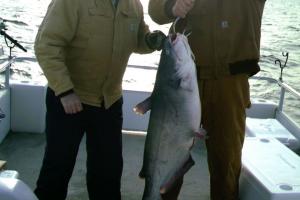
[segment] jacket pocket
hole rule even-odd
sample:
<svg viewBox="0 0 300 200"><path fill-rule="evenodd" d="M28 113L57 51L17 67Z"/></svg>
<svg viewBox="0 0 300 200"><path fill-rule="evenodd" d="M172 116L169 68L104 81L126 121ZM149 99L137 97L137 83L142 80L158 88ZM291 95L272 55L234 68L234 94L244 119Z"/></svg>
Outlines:
<svg viewBox="0 0 300 200"><path fill-rule="evenodd" d="M109 12L104 9L96 8L88 8L88 17L86 21L88 24L87 30L91 36L95 36L93 35L108 37L106 36L112 35L113 19L114 18Z"/></svg>
<svg viewBox="0 0 300 200"><path fill-rule="evenodd" d="M122 23L121 27L123 35L124 46L130 53L135 49L137 48L138 40L138 33L141 20L141 16L140 18L136 13L132 12L128 12L122 11L121 13Z"/></svg>
<svg viewBox="0 0 300 200"><path fill-rule="evenodd" d="M90 16L106 16L107 14L107 13L104 9L100 9L97 7L90 7L92 8L88 8L89 17Z"/></svg>

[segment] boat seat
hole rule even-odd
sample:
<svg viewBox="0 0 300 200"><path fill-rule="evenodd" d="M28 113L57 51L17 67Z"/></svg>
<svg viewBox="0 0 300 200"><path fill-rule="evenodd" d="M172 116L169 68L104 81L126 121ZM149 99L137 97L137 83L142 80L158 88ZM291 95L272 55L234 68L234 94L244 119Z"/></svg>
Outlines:
<svg viewBox="0 0 300 200"><path fill-rule="evenodd" d="M258 118L263 118L261 119L268 118L275 118L277 109L278 109L278 105L275 103L274 102L263 99L251 99L251 106L248 110L247 108L246 111L247 117Z"/></svg>
<svg viewBox="0 0 300 200"><path fill-rule="evenodd" d="M10 98L11 106L11 120L10 129L15 132L43 133L45 129L45 120L46 110L45 99L47 86L47 82L43 81L36 82L30 81L23 81L11 80L10 84L11 94Z"/></svg>
<svg viewBox="0 0 300 200"><path fill-rule="evenodd" d="M259 137L246 137L245 140L242 153L242 161L243 165L240 180L240 199L243 200L299 200L300 198L300 157L276 139L272 137L261 138Z"/></svg>
<svg viewBox="0 0 300 200"><path fill-rule="evenodd" d="M12 178L4 178L0 177L0 194L1 200L38 200L37 198L31 189L30 189L28 185L27 185L22 181L18 179Z"/></svg>
<svg viewBox="0 0 300 200"><path fill-rule="evenodd" d="M246 119L246 135L252 137L273 137L277 139L289 148L293 150L297 150L300 148L300 144L299 140L276 119L274 118L269 118L265 119L248 117Z"/></svg>

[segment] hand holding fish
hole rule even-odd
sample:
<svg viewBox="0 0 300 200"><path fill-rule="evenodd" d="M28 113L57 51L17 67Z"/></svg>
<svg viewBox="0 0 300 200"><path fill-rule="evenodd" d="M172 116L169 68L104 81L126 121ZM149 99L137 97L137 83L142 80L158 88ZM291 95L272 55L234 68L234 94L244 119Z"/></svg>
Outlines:
<svg viewBox="0 0 300 200"><path fill-rule="evenodd" d="M172 9L173 14L176 18L177 17L185 18L186 14L193 8L195 0L176 0L176 1Z"/></svg>

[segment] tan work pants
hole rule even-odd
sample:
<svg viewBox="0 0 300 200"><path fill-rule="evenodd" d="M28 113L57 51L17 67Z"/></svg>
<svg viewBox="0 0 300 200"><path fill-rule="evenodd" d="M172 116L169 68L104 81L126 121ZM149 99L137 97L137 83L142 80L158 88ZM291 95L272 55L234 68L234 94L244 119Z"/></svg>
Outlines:
<svg viewBox="0 0 300 200"><path fill-rule="evenodd" d="M235 75L219 79L209 80L199 80L199 86L202 109L202 122L203 128L207 131L208 137L206 141L210 179L211 200L238 200L239 183L239 179L241 168L241 154L245 133L245 120L246 116L245 109L250 106L250 99L248 77L247 75Z"/></svg>

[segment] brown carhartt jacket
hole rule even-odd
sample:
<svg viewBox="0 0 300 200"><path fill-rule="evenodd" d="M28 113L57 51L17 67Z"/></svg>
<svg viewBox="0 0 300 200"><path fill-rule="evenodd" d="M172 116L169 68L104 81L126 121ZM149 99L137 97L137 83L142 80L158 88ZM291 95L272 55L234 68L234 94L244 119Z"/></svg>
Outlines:
<svg viewBox="0 0 300 200"><path fill-rule="evenodd" d="M110 107L113 103L121 97L122 91L122 79L131 52L148 53L152 51L146 46L144 38L145 34L149 32L148 26L144 22L142 5L139 0L120 0L117 9L112 4L112 0L52 0L49 7L46 15L39 29L35 43L35 51L37 59L48 81L50 89L54 89L56 96L73 89L80 98L83 103L100 107L103 102L106 108Z"/></svg>
<svg viewBox="0 0 300 200"><path fill-rule="evenodd" d="M195 5L188 14L185 19L179 21L176 30L181 31L185 29L192 31L189 40L190 45L195 55L199 78L203 79L223 77L224 76L245 73L252 76L260 70L258 65L260 50L261 22L265 0L195 0ZM164 24L174 21L171 10L176 0L150 0L149 7L149 14L154 21L160 24Z"/></svg>

